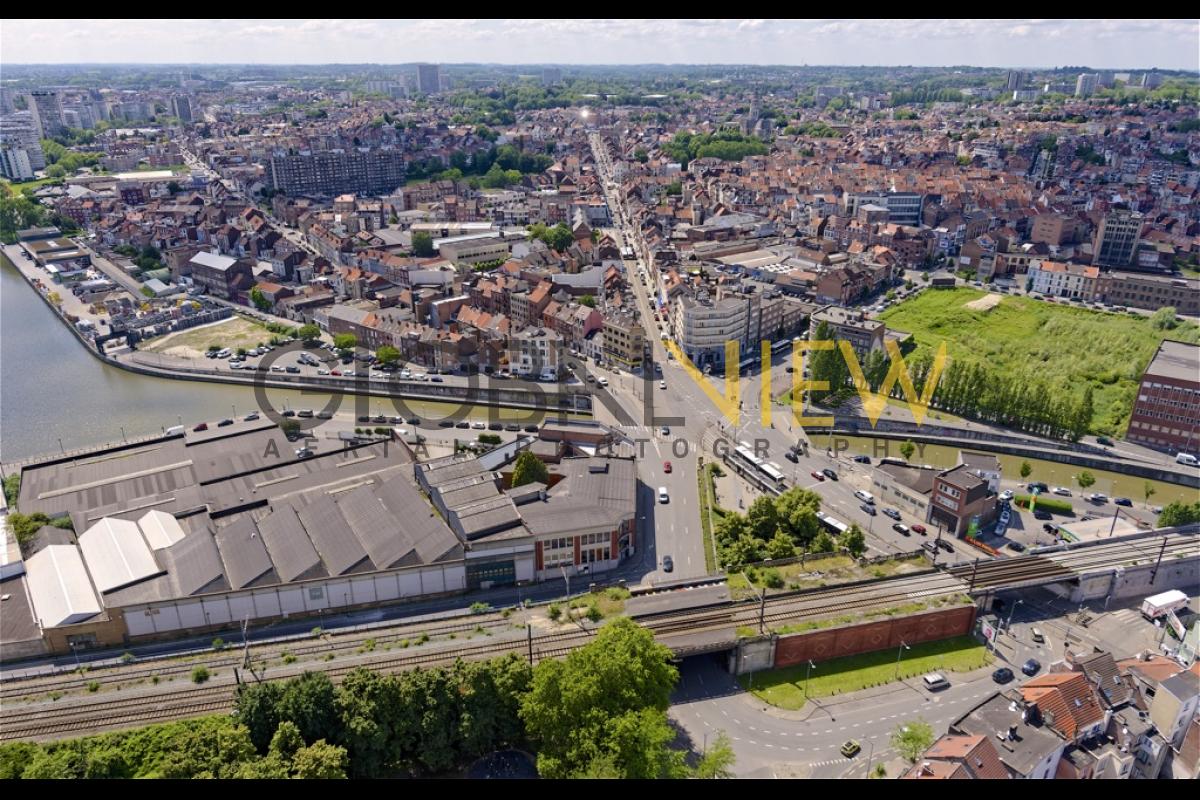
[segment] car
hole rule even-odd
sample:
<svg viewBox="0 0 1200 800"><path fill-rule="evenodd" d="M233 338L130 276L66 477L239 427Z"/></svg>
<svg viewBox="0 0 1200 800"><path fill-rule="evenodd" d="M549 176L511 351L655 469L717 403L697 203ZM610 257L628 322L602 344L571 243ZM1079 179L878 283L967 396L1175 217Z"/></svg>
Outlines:
<svg viewBox="0 0 1200 800"><path fill-rule="evenodd" d="M1095 503L1105 503L1108 501L1108 497L1102 493L1093 493L1088 495L1086 499L1090 502Z"/></svg>
<svg viewBox="0 0 1200 800"><path fill-rule="evenodd" d="M285 367L285 371L290 374L297 374L301 371L299 367L292 365L288 365L290 366Z"/></svg>
<svg viewBox="0 0 1200 800"><path fill-rule="evenodd" d="M350 377L357 377L357 372L353 369L343 370L343 376Z"/></svg>
<svg viewBox="0 0 1200 800"><path fill-rule="evenodd" d="M333 412L324 410L317 412L316 417L323 420L329 420L333 418Z"/></svg>
<svg viewBox="0 0 1200 800"><path fill-rule="evenodd" d="M1108 437L1104 436L1096 436L1096 442L1102 446L1110 447L1114 446L1113 440Z"/></svg>
<svg viewBox="0 0 1200 800"><path fill-rule="evenodd" d="M1132 499L1121 497L1113 499L1113 503L1118 506L1130 507L1134 506L1131 500Z"/></svg>
<svg viewBox="0 0 1200 800"><path fill-rule="evenodd" d="M1003 490L999 496L999 500L1003 502L1009 502L1014 498L1014 493L1010 490Z"/></svg>
<svg viewBox="0 0 1200 800"><path fill-rule="evenodd" d="M936 557L938 550L936 543L926 541L921 544L921 548L929 552L935 557Z"/></svg>
<svg viewBox="0 0 1200 800"><path fill-rule="evenodd" d="M325 369L321 368L323 369L318 369L317 374L320 376L326 376L330 375L330 370Z"/></svg>
<svg viewBox="0 0 1200 800"><path fill-rule="evenodd" d="M810 473L812 477L821 482L824 482L826 476L819 472L814 470Z"/></svg>
<svg viewBox="0 0 1200 800"><path fill-rule="evenodd" d="M244 417L244 421L255 421L261 418L259 412L252 412Z"/></svg>
<svg viewBox="0 0 1200 800"><path fill-rule="evenodd" d="M841 755L847 758L851 758L861 752L861 744L855 740L849 740L842 744L839 751Z"/></svg>
<svg viewBox="0 0 1200 800"><path fill-rule="evenodd" d="M998 684L1004 684L1013 680L1014 675L1011 669L1004 667L995 670L992 674L992 680Z"/></svg>
<svg viewBox="0 0 1200 800"><path fill-rule="evenodd" d="M1007 544L1007 548L1015 552L1024 552L1026 548L1023 544L1017 541L1011 541Z"/></svg>
<svg viewBox="0 0 1200 800"><path fill-rule="evenodd" d="M443 378L442 378L438 376L431 376L429 380L432 382L439 383L444 383Z"/></svg>
<svg viewBox="0 0 1200 800"><path fill-rule="evenodd" d="M865 513L871 516L876 516L876 510L874 506L866 503L860 504L860 509Z"/></svg>
<svg viewBox="0 0 1200 800"><path fill-rule="evenodd" d="M908 526L902 523L894 523L891 528L898 533L904 536L910 536L910 530Z"/></svg>
<svg viewBox="0 0 1200 800"><path fill-rule="evenodd" d="M1038 520L1048 520L1052 519L1052 515L1047 511L1039 509L1035 509L1034 514L1034 518Z"/></svg>
<svg viewBox="0 0 1200 800"><path fill-rule="evenodd" d="M910 527L913 532L923 536L927 535L927 530L924 525L919 524L915 524Z"/></svg>
<svg viewBox="0 0 1200 800"><path fill-rule="evenodd" d="M1043 532L1053 535L1056 531L1056 527L1052 524L1048 523L1044 523L1042 527ZM1096 518L1084 516L1081 521L1089 521Z"/></svg>
<svg viewBox="0 0 1200 800"><path fill-rule="evenodd" d="M947 552L955 553L955 549L951 542L945 539L940 539L937 543L939 547Z"/></svg>
<svg viewBox="0 0 1200 800"><path fill-rule="evenodd" d="M664 504L669 502L669 496L668 491L666 487L659 487L658 492L658 502Z"/></svg>
<svg viewBox="0 0 1200 800"><path fill-rule="evenodd" d="M371 423L371 417L367 415L357 416L357 421L360 423Z"/></svg>
<svg viewBox="0 0 1200 800"><path fill-rule="evenodd" d="M1046 493L1050 490L1047 484L1040 482L1032 482L1027 485L1029 492Z"/></svg>
<svg viewBox="0 0 1200 800"><path fill-rule="evenodd" d="M471 426L468 421L459 421L455 426L456 428L461 429L469 429Z"/></svg>
<svg viewBox="0 0 1200 800"><path fill-rule="evenodd" d="M407 424L411 425L416 426L421 424L421 419L418 417L411 417L407 419Z"/></svg>
<svg viewBox="0 0 1200 800"><path fill-rule="evenodd" d="M373 417L373 422L379 424L385 424L389 422L389 420L387 416L380 414Z"/></svg>
<svg viewBox="0 0 1200 800"><path fill-rule="evenodd" d="M1021 670L1026 676L1034 676L1041 670L1041 663L1035 659L1031 658L1023 663Z"/></svg>
<svg viewBox="0 0 1200 800"><path fill-rule="evenodd" d="M509 423L503 426L506 432L520 432L521 429L520 426L514 423Z"/></svg>
<svg viewBox="0 0 1200 800"><path fill-rule="evenodd" d="M193 432L200 432L208 430L208 423L200 423L193 428Z"/></svg>
<svg viewBox="0 0 1200 800"><path fill-rule="evenodd" d="M487 429L487 423L480 421L476 421L471 424L471 428L478 430L483 430Z"/></svg>
<svg viewBox="0 0 1200 800"><path fill-rule="evenodd" d="M789 450L785 452L785 458L790 461L794 463L798 463L799 458L797 454L794 450Z"/></svg>
<svg viewBox="0 0 1200 800"><path fill-rule="evenodd" d="M853 495L868 505L874 505L875 502L873 496L868 492L861 490L856 490Z"/></svg>
<svg viewBox="0 0 1200 800"><path fill-rule="evenodd" d="M833 470L829 468L822 469L822 474L827 478L836 482L838 479L837 473Z"/></svg>
<svg viewBox="0 0 1200 800"><path fill-rule="evenodd" d="M901 516L900 512L896 509L892 508L883 508L882 511L883 514L897 521L901 520Z"/></svg>
<svg viewBox="0 0 1200 800"><path fill-rule="evenodd" d="M272 365L270 369L273 372L284 372L285 368L281 365Z"/></svg>
<svg viewBox="0 0 1200 800"><path fill-rule="evenodd" d="M853 462L865 464L871 464L871 458L865 455L858 455L853 458Z"/></svg>
<svg viewBox="0 0 1200 800"><path fill-rule="evenodd" d="M295 454L297 458L302 459L311 457L314 455L314 451L306 447L295 450Z"/></svg>
<svg viewBox="0 0 1200 800"><path fill-rule="evenodd" d="M668 573L673 571L673 559L669 554L663 557L662 567L664 572L668 572Z"/></svg>
<svg viewBox="0 0 1200 800"><path fill-rule="evenodd" d="M663 465L663 469L664 473L670 474L673 470L672 465L670 461L666 461Z"/></svg>
<svg viewBox="0 0 1200 800"><path fill-rule="evenodd" d="M234 424L234 420L227 418L218 422L218 427L230 426Z"/></svg>
<svg viewBox="0 0 1200 800"><path fill-rule="evenodd" d="M528 425L523 428L523 432L530 433L536 433L539 431L539 427L536 425Z"/></svg>
<svg viewBox="0 0 1200 800"><path fill-rule="evenodd" d="M488 429L492 431L501 431L504 429L504 425L498 422L488 423Z"/></svg>
<svg viewBox="0 0 1200 800"><path fill-rule="evenodd" d="M438 426L444 428L450 428L454 427L455 423L451 420L440 420Z"/></svg>
<svg viewBox="0 0 1200 800"><path fill-rule="evenodd" d="M340 377L343 373L339 370L335 369L330 371L331 376L336 376Z"/></svg>
<svg viewBox="0 0 1200 800"><path fill-rule="evenodd" d="M670 428L667 426L661 426L661 435L665 437L670 435Z"/></svg>
<svg viewBox="0 0 1200 800"><path fill-rule="evenodd" d="M928 691L937 691L949 688L950 682L944 676L939 673L930 673L922 677L922 683Z"/></svg>
<svg viewBox="0 0 1200 800"><path fill-rule="evenodd" d="M1056 495L1069 497L1072 496L1072 492L1066 487L1057 486L1052 488L1052 493Z"/></svg>

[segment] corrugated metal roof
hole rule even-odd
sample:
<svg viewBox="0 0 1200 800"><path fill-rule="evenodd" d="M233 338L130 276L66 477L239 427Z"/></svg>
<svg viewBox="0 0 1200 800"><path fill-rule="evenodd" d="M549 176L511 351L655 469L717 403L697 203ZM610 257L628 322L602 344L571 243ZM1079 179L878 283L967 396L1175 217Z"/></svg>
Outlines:
<svg viewBox="0 0 1200 800"><path fill-rule="evenodd" d="M253 520L246 515L226 526L217 529L213 536L221 556L230 583L233 588L244 588L257 580L273 569L273 565L261 535Z"/></svg>
<svg viewBox="0 0 1200 800"><path fill-rule="evenodd" d="M275 506L270 514L258 521L258 527L281 581L291 581L320 566L321 559L305 531L295 510L291 505L284 503Z"/></svg>
<svg viewBox="0 0 1200 800"><path fill-rule="evenodd" d="M102 608L93 590L79 549L71 545L53 545L44 548L26 562L27 582L32 599L35 617L39 619L43 627L50 628L83 621L101 612Z"/></svg>
<svg viewBox="0 0 1200 800"><path fill-rule="evenodd" d="M330 574L341 575L351 571L368 559L367 553L350 528L333 499L324 495L298 511L298 515Z"/></svg>
<svg viewBox="0 0 1200 800"><path fill-rule="evenodd" d="M432 563L455 551L460 545L460 541L446 524L434 511L413 485L401 475L397 475L379 485L377 494L386 509L398 520L402 520L405 530L414 542L422 563Z"/></svg>
<svg viewBox="0 0 1200 800"><path fill-rule="evenodd" d="M186 596L206 591L230 588L225 578L222 562L212 534L205 530L194 531L184 539L164 551L162 555L177 595Z"/></svg>
<svg viewBox="0 0 1200 800"><path fill-rule="evenodd" d="M384 506L373 487L363 486L342 495L336 502L342 515L374 563L379 569L386 569L397 564L414 549L414 543L402 527L406 516L392 515Z"/></svg>
<svg viewBox="0 0 1200 800"><path fill-rule="evenodd" d="M157 550L167 548L183 540L185 536L184 531L174 516L158 510L150 510L138 520L138 525L152 549Z"/></svg>
<svg viewBox="0 0 1200 800"><path fill-rule="evenodd" d="M130 521L107 517L93 525L79 537L79 545L88 569L99 592L105 593L161 573L162 569L157 563L138 526Z"/></svg>

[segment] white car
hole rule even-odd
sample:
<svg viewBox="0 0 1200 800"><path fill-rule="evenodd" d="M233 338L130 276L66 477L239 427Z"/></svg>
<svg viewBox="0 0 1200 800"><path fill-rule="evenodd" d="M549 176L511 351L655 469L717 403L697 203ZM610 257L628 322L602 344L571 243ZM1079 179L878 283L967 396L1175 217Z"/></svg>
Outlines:
<svg viewBox="0 0 1200 800"><path fill-rule="evenodd" d="M869 493L862 490L854 491L854 496L867 504L874 504L874 497Z"/></svg>
<svg viewBox="0 0 1200 800"><path fill-rule="evenodd" d="M1065 487L1058 486L1052 489L1052 493L1056 495L1071 497L1073 493Z"/></svg>
<svg viewBox="0 0 1200 800"><path fill-rule="evenodd" d="M319 376L326 376L330 375L330 370L321 368L316 371Z"/></svg>
<svg viewBox="0 0 1200 800"><path fill-rule="evenodd" d="M667 386L665 380L661 380L659 384L660 389L662 390L666 390Z"/></svg>
<svg viewBox="0 0 1200 800"><path fill-rule="evenodd" d="M658 492L658 503L665 504L669 502L669 496L668 491L666 487L659 487Z"/></svg>
<svg viewBox="0 0 1200 800"><path fill-rule="evenodd" d="M478 430L486 430L487 426L485 422L477 421L472 423L472 428Z"/></svg>
<svg viewBox="0 0 1200 800"><path fill-rule="evenodd" d="M999 496L1000 501L1008 502L1012 500L1015 494L1010 490L1004 490Z"/></svg>

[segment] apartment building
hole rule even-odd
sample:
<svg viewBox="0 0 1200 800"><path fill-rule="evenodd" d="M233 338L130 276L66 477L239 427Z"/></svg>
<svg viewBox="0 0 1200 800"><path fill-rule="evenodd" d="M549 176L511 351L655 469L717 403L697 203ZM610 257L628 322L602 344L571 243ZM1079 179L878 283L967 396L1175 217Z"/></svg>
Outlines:
<svg viewBox="0 0 1200 800"><path fill-rule="evenodd" d="M1134 262L1143 221L1143 214L1125 209L1117 209L1105 215L1098 229L1093 246L1093 264L1102 267L1130 267Z"/></svg>
<svg viewBox="0 0 1200 800"><path fill-rule="evenodd" d="M910 192L880 192L876 193L847 193L843 199L847 215L852 217L856 215L860 206L869 204L879 206L887 210L887 221L898 225L917 226L921 225L921 216L924 203L924 195Z"/></svg>
<svg viewBox="0 0 1200 800"><path fill-rule="evenodd" d="M644 359L645 341L644 330L637 316L629 313L617 313L606 316L603 322L603 356L609 367L614 366L631 372L642 368Z"/></svg>
<svg viewBox="0 0 1200 800"><path fill-rule="evenodd" d="M1180 314L1194 317L1200 315L1200 279L1115 271L1103 275L1099 290L1099 299L1111 304L1151 310L1172 306Z"/></svg>
<svg viewBox="0 0 1200 800"><path fill-rule="evenodd" d="M1195 455L1200 445L1200 346L1169 340L1163 340L1141 379L1126 438L1134 442L1170 452L1185 452Z"/></svg>
<svg viewBox="0 0 1200 800"><path fill-rule="evenodd" d="M347 192L371 195L391 193L402 186L407 176L405 159L401 151L388 148L358 148L350 150L336 149L319 151L277 152L270 157L268 176L273 189L291 195L331 195Z"/></svg>
<svg viewBox="0 0 1200 800"><path fill-rule="evenodd" d="M1054 297L1064 297L1091 301L1096 297L1101 281L1099 267L1061 263L1046 260L1030 264L1027 275L1031 291Z"/></svg>
<svg viewBox="0 0 1200 800"><path fill-rule="evenodd" d="M195 285L207 294L229 300L235 300L239 292L248 291L255 283L249 263L231 257L202 252L193 256L189 261L192 279Z"/></svg>
<svg viewBox="0 0 1200 800"><path fill-rule="evenodd" d="M939 524L950 534L961 537L971 532L972 528L979 530L996 516L997 497L989 488L987 480L974 474L966 464L960 464L935 476L932 491L929 521Z"/></svg>
<svg viewBox="0 0 1200 800"><path fill-rule="evenodd" d="M738 341L740 349L739 353L742 360L752 357L757 350L759 336L758 317L760 298L757 293L712 295L706 290L700 290L694 295L682 294L674 305L671 320L675 340L689 359L698 367L723 365L725 361L725 348L728 341Z"/></svg>
<svg viewBox="0 0 1200 800"><path fill-rule="evenodd" d="M53 138L65 131L61 101L58 93L54 91L33 91L27 97L27 106L32 115L35 130L39 139Z"/></svg>
<svg viewBox="0 0 1200 800"><path fill-rule="evenodd" d="M886 326L883 322L867 318L862 312L836 306L826 306L814 312L809 323L809 338L814 337L819 326L823 323L829 324L834 340L845 340L850 342L860 360L865 360L871 351L882 349L886 331Z"/></svg>
<svg viewBox="0 0 1200 800"><path fill-rule="evenodd" d="M546 374L559 375L564 337L554 331L536 327L511 335L509 339L509 359L512 372L517 375L537 377Z"/></svg>

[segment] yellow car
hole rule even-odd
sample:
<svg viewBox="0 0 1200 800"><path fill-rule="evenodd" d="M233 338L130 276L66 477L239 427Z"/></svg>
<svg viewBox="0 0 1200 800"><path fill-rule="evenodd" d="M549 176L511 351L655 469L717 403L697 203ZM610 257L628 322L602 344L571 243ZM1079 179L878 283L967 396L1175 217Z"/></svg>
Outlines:
<svg viewBox="0 0 1200 800"><path fill-rule="evenodd" d="M858 754L861 750L861 744L855 740L849 740L841 746L840 751L844 757L851 758Z"/></svg>

